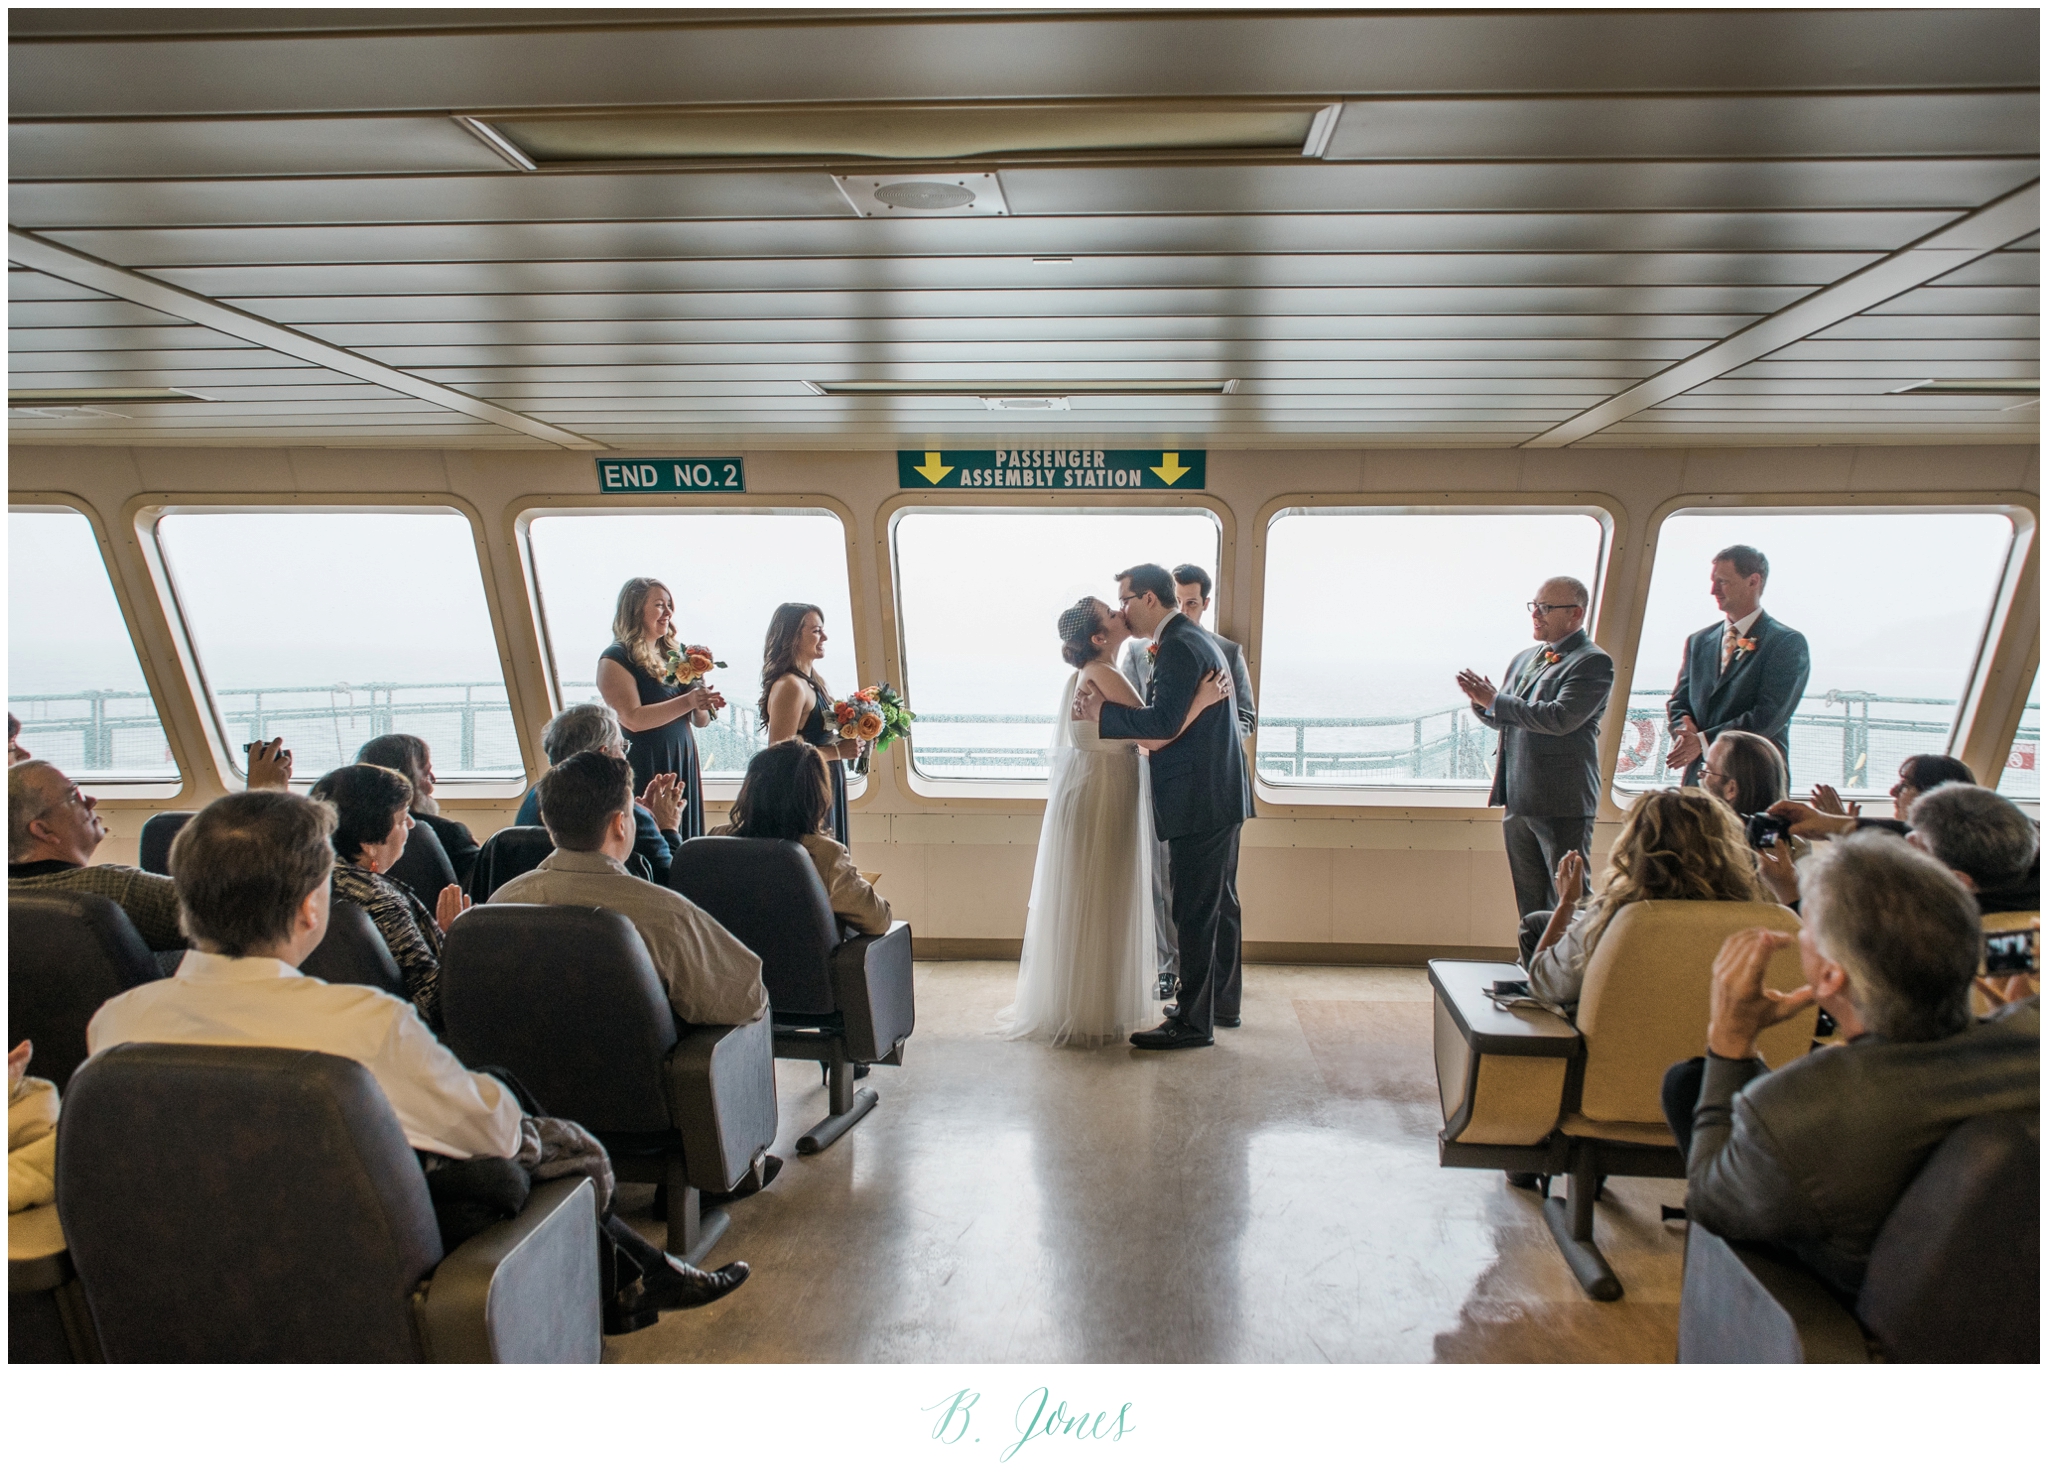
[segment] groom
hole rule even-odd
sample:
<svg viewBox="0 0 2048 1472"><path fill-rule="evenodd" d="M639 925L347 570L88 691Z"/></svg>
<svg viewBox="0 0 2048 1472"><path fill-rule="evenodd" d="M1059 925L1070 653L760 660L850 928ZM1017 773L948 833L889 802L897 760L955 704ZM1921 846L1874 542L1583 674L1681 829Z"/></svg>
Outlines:
<svg viewBox="0 0 2048 1472"><path fill-rule="evenodd" d="M1098 689L1084 683L1073 705L1075 721L1097 721L1102 739L1171 740L1149 758L1156 834L1170 848L1172 909L1181 963L1180 1012L1157 1028L1132 1035L1133 1046L1158 1050L1210 1046L1215 1026L1238 1026L1241 1003L1240 909L1235 885L1240 828L1252 811L1250 783L1240 738L1235 696L1205 711L1175 739L1206 670L1228 671L1224 654L1213 637L1177 610L1172 576L1161 565L1141 564L1119 575L1119 602L1130 630L1153 646L1155 667L1149 705L1135 709L1105 704Z"/></svg>

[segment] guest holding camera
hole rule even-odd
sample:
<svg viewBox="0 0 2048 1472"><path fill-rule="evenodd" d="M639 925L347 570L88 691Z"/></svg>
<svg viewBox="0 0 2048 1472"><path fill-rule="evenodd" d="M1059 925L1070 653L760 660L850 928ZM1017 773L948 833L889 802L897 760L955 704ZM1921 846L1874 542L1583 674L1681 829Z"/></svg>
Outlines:
<svg viewBox="0 0 2048 1472"><path fill-rule="evenodd" d="M1752 731L1769 740L1782 754L1789 753L1789 728L1811 671L1807 642L1802 634L1772 619L1760 606L1769 571L1768 560L1756 548L1737 544L1715 554L1709 588L1725 619L1688 637L1675 688L1666 705L1673 742L1666 766L1684 769L1684 785L1698 784L1707 746L1726 730Z"/></svg>
<svg viewBox="0 0 2048 1472"><path fill-rule="evenodd" d="M1565 856L1577 855L1581 875L1588 856L1599 792L1599 717L1612 690L1614 662L1584 631L1590 597L1587 587L1574 577L1554 577L1543 583L1528 606L1535 645L1514 657L1500 687L1468 668L1454 677L1478 719L1501 734L1489 806L1505 807L1503 834L1519 913L1524 918L1548 909L1570 915L1552 880Z"/></svg>
<svg viewBox="0 0 2048 1472"><path fill-rule="evenodd" d="M1673 1065L1664 1080L1664 1113L1689 1158L1687 1215L1706 1229L1731 1240L1773 1243L1794 1252L1845 1298L1859 1289L1878 1231L1929 1155L1955 1127L1979 1115L2039 1108L2039 999L2020 1002L1973 1024L1968 1001L1983 945L1976 908L1964 886L1934 858L1884 836L1864 833L1820 848L1802 866L1805 926L1796 937L1759 928L1729 938L1715 962L1706 1059ZM1816 1050L1771 1073L1754 1054L1760 1033L1817 1003L1835 1018L1847 1045ZM1805 983L1790 994L1767 991L1762 982L1773 952L1797 944Z"/></svg>

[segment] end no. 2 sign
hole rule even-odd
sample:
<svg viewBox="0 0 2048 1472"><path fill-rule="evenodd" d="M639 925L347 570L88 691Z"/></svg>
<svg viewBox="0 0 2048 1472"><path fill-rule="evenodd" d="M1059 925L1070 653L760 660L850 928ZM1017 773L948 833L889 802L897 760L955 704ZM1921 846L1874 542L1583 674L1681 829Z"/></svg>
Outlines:
<svg viewBox="0 0 2048 1472"><path fill-rule="evenodd" d="M597 459L600 492L605 493L743 493L745 489L742 457L700 458Z"/></svg>

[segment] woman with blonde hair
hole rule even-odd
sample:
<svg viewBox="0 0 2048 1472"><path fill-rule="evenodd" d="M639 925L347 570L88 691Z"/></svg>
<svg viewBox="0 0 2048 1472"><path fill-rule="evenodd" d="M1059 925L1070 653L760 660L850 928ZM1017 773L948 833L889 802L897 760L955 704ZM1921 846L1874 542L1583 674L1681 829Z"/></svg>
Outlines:
<svg viewBox="0 0 2048 1472"><path fill-rule="evenodd" d="M627 738L627 757L634 774L635 787L645 793L673 785L681 793L684 805L680 831L684 838L701 836L704 830L700 764L693 729L707 725L725 701L702 680L686 689L672 668L682 649L673 629L674 598L667 586L652 578L639 577L628 580L620 589L612 629L614 640L600 655L596 681L601 699L614 712Z"/></svg>
<svg viewBox="0 0 2048 1472"><path fill-rule="evenodd" d="M1609 858L1609 867L1601 891L1582 909L1576 908L1585 888L1585 862L1577 852L1567 853L1559 864L1556 881L1560 900L1528 966L1531 994L1575 1014L1590 957L1614 917L1627 904L1648 900L1769 901L1741 820L1729 806L1697 788L1652 790L1633 803Z"/></svg>

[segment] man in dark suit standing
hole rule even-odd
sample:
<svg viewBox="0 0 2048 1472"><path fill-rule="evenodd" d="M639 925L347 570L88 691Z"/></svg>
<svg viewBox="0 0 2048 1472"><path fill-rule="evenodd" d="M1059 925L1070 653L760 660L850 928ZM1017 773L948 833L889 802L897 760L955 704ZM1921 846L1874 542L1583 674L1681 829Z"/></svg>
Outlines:
<svg viewBox="0 0 2048 1472"><path fill-rule="evenodd" d="M1180 1011L1157 1028L1132 1035L1134 1047L1159 1050L1212 1045L1214 1026L1237 1026L1241 1019L1241 916L1235 882L1241 826L1252 813L1251 789L1234 696L1201 713L1183 733L1179 730L1205 672L1228 669L1217 641L1176 609L1172 577L1164 567L1144 563L1119 575L1119 602L1132 632L1153 645L1155 666L1149 704L1136 708L1105 704L1098 689L1084 683L1072 707L1075 721L1097 721L1104 740L1170 740L1149 758L1156 835L1169 845L1172 874L1172 911L1181 957Z"/></svg>
<svg viewBox="0 0 2048 1472"><path fill-rule="evenodd" d="M1156 840L1152 867L1159 998L1163 1000L1173 997L1180 973L1178 944L1172 920L1170 855L1167 843ZM1239 727L1247 741L1255 737L1257 716L1249 673L1240 645L1211 630L1209 634L1223 651L1233 687ZM1185 618L1199 625L1211 602L1212 580L1206 570L1194 564L1182 564L1172 569L1177 608ZM1127 641L1118 667L1142 699L1150 700L1155 663L1149 642L1135 637Z"/></svg>
<svg viewBox="0 0 2048 1472"><path fill-rule="evenodd" d="M1676 685L1667 705L1672 746L1666 767L1684 769L1683 785L1698 785L1706 747L1725 731L1747 730L1767 738L1789 759L1789 728L1811 672L1805 636L1771 618L1761 607L1761 595L1769 574L1768 560L1756 548L1737 544L1717 553L1712 563L1711 592L1725 619L1688 637Z"/></svg>
<svg viewBox="0 0 2048 1472"><path fill-rule="evenodd" d="M1455 678L1481 721L1501 734L1489 806L1505 807L1504 839L1520 916L1547 913L1557 906L1555 879L1563 855L1576 854L1581 865L1587 862L1599 792L1599 720L1615 680L1612 658L1584 632L1590 591L1575 577L1555 577L1545 582L1528 605L1536 646L1514 657L1500 688L1468 669ZM1523 925L1524 954L1532 937Z"/></svg>

